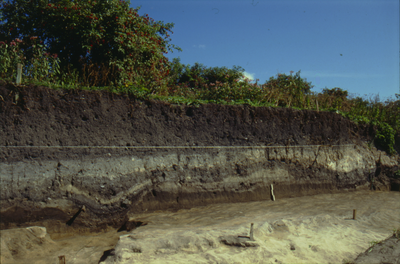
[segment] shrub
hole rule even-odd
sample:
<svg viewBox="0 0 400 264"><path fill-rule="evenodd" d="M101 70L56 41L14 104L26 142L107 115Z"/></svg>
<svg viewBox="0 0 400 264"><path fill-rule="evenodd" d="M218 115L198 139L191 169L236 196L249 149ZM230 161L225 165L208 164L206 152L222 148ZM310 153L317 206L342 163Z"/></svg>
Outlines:
<svg viewBox="0 0 400 264"><path fill-rule="evenodd" d="M196 62L193 66L181 64L180 62L180 58L174 58L170 66L171 67L170 76L170 85L185 84L189 87L197 89L201 89L205 87L205 84L209 84L218 82L223 83L227 83L232 84L236 82L240 79L244 77L243 73L244 69L235 65L231 70L225 67L205 67L203 64Z"/></svg>
<svg viewBox="0 0 400 264"><path fill-rule="evenodd" d="M205 87L199 97L204 100L223 101L229 102L234 101L239 101L247 103L253 101L259 101L261 97L262 92L260 87L254 84L249 84L247 81L243 82L236 81L231 84L228 82L223 83L219 81L215 81L215 83L206 84Z"/></svg>
<svg viewBox="0 0 400 264"><path fill-rule="evenodd" d="M349 110L348 105L349 107L348 98L347 100L348 93L347 91L337 87L330 89L325 87L322 92L322 93L316 95L316 99L318 102L320 109L322 109L335 112L341 111L345 111Z"/></svg>
<svg viewBox="0 0 400 264"><path fill-rule="evenodd" d="M286 96L284 96L277 102L279 106L286 106L288 107L292 106L302 108L308 107L310 103L307 95L310 95L312 86L311 83L300 77L300 70L294 75L292 75L293 71L291 71L290 75L282 74L278 74L275 78L271 77L263 86L263 90L271 90L276 89Z"/></svg>
<svg viewBox="0 0 400 264"><path fill-rule="evenodd" d="M378 146L380 146L386 151L390 154L394 154L395 152L394 148L395 140L395 130L388 124L384 122L378 122L377 125L377 130L375 140Z"/></svg>
<svg viewBox="0 0 400 264"><path fill-rule="evenodd" d="M17 64L21 63L23 66L23 75L35 81L55 80L55 75L59 73L59 59L56 54L52 54L46 51L45 46L37 40L37 37L30 37L22 40L18 39L13 40L7 44L7 41L0 41L0 77L4 79L15 80L16 74Z"/></svg>

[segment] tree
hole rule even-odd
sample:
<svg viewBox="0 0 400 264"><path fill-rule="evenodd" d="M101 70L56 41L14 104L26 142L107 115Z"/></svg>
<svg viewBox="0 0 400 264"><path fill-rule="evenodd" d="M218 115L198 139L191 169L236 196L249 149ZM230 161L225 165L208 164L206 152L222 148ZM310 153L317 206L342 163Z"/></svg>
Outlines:
<svg viewBox="0 0 400 264"><path fill-rule="evenodd" d="M169 61L164 55L169 51L182 50L169 42L174 24L170 23L165 24L161 21L155 21L147 15L138 16L139 8L133 9L129 7L129 1L119 0L96 1L92 0L69 1L65 0L0 0L0 6L3 19L0 23L0 40L11 41L16 38L28 38L34 36L47 45L49 52L58 54L61 70L71 67L82 73L83 65L93 64L97 67L109 67L114 69L113 73L108 75L115 83L142 86L152 89L157 89L166 85L166 77L169 72ZM31 48L25 47L26 52Z"/></svg>
<svg viewBox="0 0 400 264"><path fill-rule="evenodd" d="M322 91L322 95L326 95L324 97L326 102L329 102L330 107L329 108L334 111L338 110L342 110L343 106L346 106L345 102L347 101L348 91L342 89L338 87L337 87L330 89L325 87Z"/></svg>
<svg viewBox="0 0 400 264"><path fill-rule="evenodd" d="M277 74L277 77L272 77L267 81L266 81L264 85L264 89L276 89L280 90L284 94L288 95L290 97L287 99L288 103L283 101L278 105L283 106L289 106L304 107L304 105L309 104L307 97L311 92L311 88L314 87L311 83L300 77L300 70L294 75L292 75L293 71L291 71L290 75L282 74Z"/></svg>
<svg viewBox="0 0 400 264"><path fill-rule="evenodd" d="M323 94L330 96L338 97L344 100L346 99L348 95L348 91L342 89L338 87L336 87L331 89L327 88L324 88L322 91Z"/></svg>
<svg viewBox="0 0 400 264"><path fill-rule="evenodd" d="M294 76L292 75L293 71L292 70L290 75L282 74L277 74L277 77L270 77L270 79L264 84L268 87L276 87L276 88L284 90L284 91L294 95L297 94L309 94L313 85L311 85L311 82L307 82L306 79L304 79L300 77L300 72L302 71L298 71Z"/></svg>
<svg viewBox="0 0 400 264"><path fill-rule="evenodd" d="M196 62L193 66L181 64L180 62L180 58L174 58L171 64L171 68L170 77L171 75L170 84L171 86L175 85L179 83L184 83L193 88L200 89L204 88L206 84L216 83L218 82L223 83L227 83L231 85L235 84L238 80L244 77L243 73L244 69L239 66L234 66L231 70L226 67L207 67L200 63Z"/></svg>

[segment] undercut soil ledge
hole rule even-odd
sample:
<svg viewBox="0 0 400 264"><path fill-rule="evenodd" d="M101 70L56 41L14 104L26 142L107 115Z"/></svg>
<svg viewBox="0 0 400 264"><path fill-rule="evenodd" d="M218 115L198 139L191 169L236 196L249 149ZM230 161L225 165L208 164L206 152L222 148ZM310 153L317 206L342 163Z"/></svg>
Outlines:
<svg viewBox="0 0 400 264"><path fill-rule="evenodd" d="M374 129L369 126L355 124L335 113L281 108L252 107L247 105L235 106L218 105L180 106L158 101L139 101L131 97L103 92L54 90L44 87L32 86L28 87L0 84L0 177L1 229L39 225L47 228L47 233L63 235L70 233L100 231L123 226L134 214L159 210L175 210L216 203L258 201L272 199L271 184L276 199L309 195L373 189L386 191L399 190L399 179L395 179L395 173L399 168L399 156L391 157L373 147L368 147L374 136Z"/></svg>

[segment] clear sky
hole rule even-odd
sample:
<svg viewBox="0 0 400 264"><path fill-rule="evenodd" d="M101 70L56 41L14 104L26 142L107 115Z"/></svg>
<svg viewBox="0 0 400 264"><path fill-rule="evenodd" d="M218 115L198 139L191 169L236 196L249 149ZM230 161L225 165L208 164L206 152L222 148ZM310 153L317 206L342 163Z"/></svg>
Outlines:
<svg viewBox="0 0 400 264"><path fill-rule="evenodd" d="M139 15L148 14L153 19L175 24L171 43L181 47L183 51L166 54L168 58L181 57L181 63L193 65L196 61L208 67L226 67L230 68L234 65L244 68L248 76L262 83L278 73L287 73L301 71L301 76L314 85L313 91L319 92L325 87L330 88L339 87L348 91L350 95L368 97L379 94L381 101L400 92L399 59L400 52L399 35L399 0L363 0L359 1L349 0L291 0L212 0L145 0L137 1L131 0L131 7L135 8L140 6Z"/></svg>

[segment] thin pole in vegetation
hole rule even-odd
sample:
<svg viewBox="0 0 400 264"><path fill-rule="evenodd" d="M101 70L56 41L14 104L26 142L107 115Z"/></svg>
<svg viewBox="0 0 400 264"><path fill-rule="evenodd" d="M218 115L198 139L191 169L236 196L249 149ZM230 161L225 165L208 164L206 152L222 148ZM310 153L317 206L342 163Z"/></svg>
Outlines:
<svg viewBox="0 0 400 264"><path fill-rule="evenodd" d="M16 84L19 85L21 84L22 74L22 64L18 63L17 66L17 71Z"/></svg>
<svg viewBox="0 0 400 264"><path fill-rule="evenodd" d="M353 209L353 220L356 220L356 209Z"/></svg>

